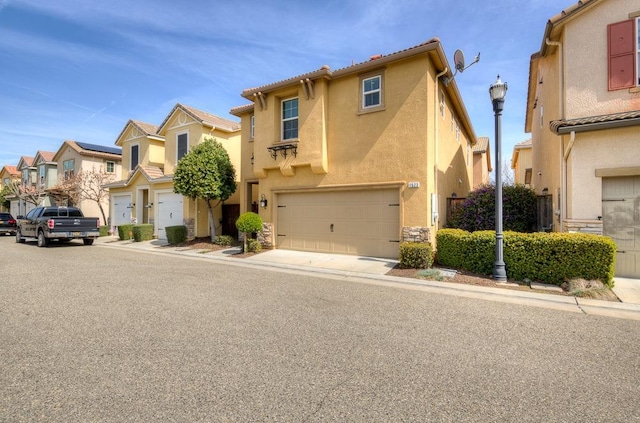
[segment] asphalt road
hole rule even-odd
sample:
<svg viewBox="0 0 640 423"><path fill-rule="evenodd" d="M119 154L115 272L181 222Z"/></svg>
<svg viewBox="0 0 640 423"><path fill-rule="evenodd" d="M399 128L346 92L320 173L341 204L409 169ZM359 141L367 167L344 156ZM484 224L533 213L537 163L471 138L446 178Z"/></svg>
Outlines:
<svg viewBox="0 0 640 423"><path fill-rule="evenodd" d="M16 245L11 237L0 237L0 422L142 422L243 421L322 422L333 421L384 422L412 421L625 422L640 421L640 322L427 293L409 289L226 265L209 260L129 251L75 243L43 249L32 243Z"/></svg>

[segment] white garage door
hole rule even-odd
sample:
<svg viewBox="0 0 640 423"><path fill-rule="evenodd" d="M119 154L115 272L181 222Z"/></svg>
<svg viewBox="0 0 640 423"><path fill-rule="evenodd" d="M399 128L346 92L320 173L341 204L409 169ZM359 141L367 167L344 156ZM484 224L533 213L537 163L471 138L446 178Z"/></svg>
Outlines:
<svg viewBox="0 0 640 423"><path fill-rule="evenodd" d="M277 208L277 248L391 258L398 259L399 250L399 190L362 190L352 191L295 193L279 194Z"/></svg>
<svg viewBox="0 0 640 423"><path fill-rule="evenodd" d="M111 199L113 203L113 213L111 225L118 226L124 224L131 224L131 195L114 195Z"/></svg>
<svg viewBox="0 0 640 423"><path fill-rule="evenodd" d="M165 227L172 226L183 225L183 197L181 194L169 193L159 193L158 198L157 235L158 239L166 240L167 239Z"/></svg>
<svg viewBox="0 0 640 423"><path fill-rule="evenodd" d="M628 177L603 178L603 219L604 235L611 237L617 245L617 253L615 267L615 275L621 277L640 278L640 176L632 176Z"/></svg>

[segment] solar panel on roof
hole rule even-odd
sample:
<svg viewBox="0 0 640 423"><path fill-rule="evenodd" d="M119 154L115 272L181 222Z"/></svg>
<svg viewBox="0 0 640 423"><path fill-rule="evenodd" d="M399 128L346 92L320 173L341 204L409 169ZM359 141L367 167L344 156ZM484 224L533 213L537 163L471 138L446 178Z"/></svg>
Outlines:
<svg viewBox="0 0 640 423"><path fill-rule="evenodd" d="M104 153L115 154L119 155L122 154L120 148L114 147L104 146L92 144L81 142L75 142L78 146L85 150Z"/></svg>

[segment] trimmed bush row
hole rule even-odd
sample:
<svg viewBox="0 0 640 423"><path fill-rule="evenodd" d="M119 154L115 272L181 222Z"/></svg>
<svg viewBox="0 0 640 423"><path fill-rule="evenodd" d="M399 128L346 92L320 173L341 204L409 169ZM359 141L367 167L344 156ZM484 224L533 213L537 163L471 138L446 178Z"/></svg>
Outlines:
<svg viewBox="0 0 640 423"><path fill-rule="evenodd" d="M133 235L133 224L123 224L117 226L118 234L120 240L127 240L132 239Z"/></svg>
<svg viewBox="0 0 640 423"><path fill-rule="evenodd" d="M404 242L400 244L400 266L403 268L430 268L433 264L433 250L431 244L427 243L409 242Z"/></svg>
<svg viewBox="0 0 640 423"><path fill-rule="evenodd" d="M187 237L187 230L186 226L182 225L175 226L169 226L165 227L167 238L168 243L172 245L179 244L185 241Z"/></svg>
<svg viewBox="0 0 640 423"><path fill-rule="evenodd" d="M132 231L134 241L139 242L153 239L153 224L140 224L133 226Z"/></svg>
<svg viewBox="0 0 640 423"><path fill-rule="evenodd" d="M101 237L110 235L109 234L109 226L105 225L103 225L99 227L99 236Z"/></svg>
<svg viewBox="0 0 640 423"><path fill-rule="evenodd" d="M610 238L598 235L571 233L528 233L504 232L504 258L508 278L521 281L527 279L560 285L561 283L574 278L582 278L588 280L598 280L611 288L613 281L616 245ZM437 232L437 262L441 265L481 274L492 274L495 258L495 231L479 231L471 233L460 229L442 229Z"/></svg>

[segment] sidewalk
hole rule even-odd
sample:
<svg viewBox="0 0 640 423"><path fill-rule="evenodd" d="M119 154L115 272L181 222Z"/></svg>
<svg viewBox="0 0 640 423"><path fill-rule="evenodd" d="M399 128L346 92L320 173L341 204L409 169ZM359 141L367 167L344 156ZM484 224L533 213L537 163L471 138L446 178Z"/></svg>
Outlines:
<svg viewBox="0 0 640 423"><path fill-rule="evenodd" d="M254 256L243 258L230 257L240 251L237 247L203 253L188 247L169 247L166 242L158 240L139 242L118 240L116 236L98 238L96 246L184 256L196 259L221 261L231 265L300 273L313 273L320 276L396 287L400 285L406 288L436 293L548 308L586 314L640 320L640 280L616 278L614 292L622 302L613 302L523 291L407 278L386 275L398 262L397 260L345 255L315 253L287 250L269 250Z"/></svg>

